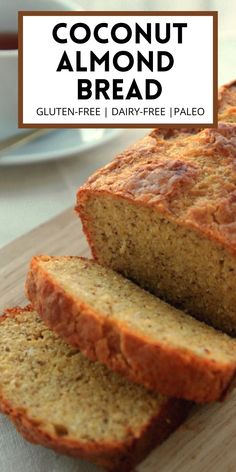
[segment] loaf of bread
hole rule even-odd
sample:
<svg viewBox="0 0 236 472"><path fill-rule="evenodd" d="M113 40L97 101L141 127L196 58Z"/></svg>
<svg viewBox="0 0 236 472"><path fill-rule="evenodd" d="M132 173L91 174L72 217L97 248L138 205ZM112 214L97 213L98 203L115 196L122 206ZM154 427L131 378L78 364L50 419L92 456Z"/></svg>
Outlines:
<svg viewBox="0 0 236 472"><path fill-rule="evenodd" d="M78 191L76 209L82 220L84 230L91 247L94 258L103 264L121 273L158 296L232 335L236 335L236 115L236 82L220 89L219 100L219 117L225 121L220 123L217 129L188 130L156 130L115 158L112 162L96 172Z"/></svg>
<svg viewBox="0 0 236 472"><path fill-rule="evenodd" d="M0 409L9 416L23 436L31 442L49 447L59 452L90 460L111 471L127 472L147 455L150 450L165 439L185 418L190 405L186 402L165 397L147 392L143 387L132 384L117 374L110 372L102 365L90 362L81 353L67 345L44 325L36 312L29 308L9 310L8 314L0 318L1 329L0 344Z"/></svg>
<svg viewBox="0 0 236 472"><path fill-rule="evenodd" d="M201 402L208 402L222 399L234 382L236 371L236 341L228 336L165 303L115 272L100 265L92 260L76 257L59 257L39 256L32 259L26 285L27 295L46 324L69 343L78 348L93 361L99 360L110 368L123 374L131 380L163 394Z"/></svg>

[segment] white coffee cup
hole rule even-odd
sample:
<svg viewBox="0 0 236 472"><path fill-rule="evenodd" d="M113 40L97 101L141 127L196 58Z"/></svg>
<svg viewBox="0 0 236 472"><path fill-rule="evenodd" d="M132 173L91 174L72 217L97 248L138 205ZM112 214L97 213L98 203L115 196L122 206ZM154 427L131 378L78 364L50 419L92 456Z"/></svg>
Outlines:
<svg viewBox="0 0 236 472"><path fill-rule="evenodd" d="M0 44L0 140L17 133L25 131L18 129L18 51L13 49L2 49ZM31 11L44 10L52 11L59 10L80 10L79 2L76 0L0 0L0 34L5 33L17 33L18 17L18 11L33 10Z"/></svg>

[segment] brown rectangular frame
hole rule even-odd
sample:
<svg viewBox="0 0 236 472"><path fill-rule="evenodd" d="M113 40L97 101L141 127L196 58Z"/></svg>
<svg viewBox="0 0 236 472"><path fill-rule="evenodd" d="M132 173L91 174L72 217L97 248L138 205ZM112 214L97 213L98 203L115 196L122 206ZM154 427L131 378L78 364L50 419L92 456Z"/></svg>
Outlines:
<svg viewBox="0 0 236 472"><path fill-rule="evenodd" d="M202 127L215 128L218 124L218 114L217 110L218 94L218 11L134 11L70 11L18 11L18 42L19 46L18 57L18 124L19 128L106 128L150 128L154 127L163 128L180 128L184 127L197 128ZM149 124L121 124L123 123L115 124L98 123L92 124L79 124L74 123L70 124L32 124L34 123L27 124L23 123L23 17L26 16L106 16L116 16L120 15L127 16L213 16L213 123L199 124L167 124L161 123Z"/></svg>

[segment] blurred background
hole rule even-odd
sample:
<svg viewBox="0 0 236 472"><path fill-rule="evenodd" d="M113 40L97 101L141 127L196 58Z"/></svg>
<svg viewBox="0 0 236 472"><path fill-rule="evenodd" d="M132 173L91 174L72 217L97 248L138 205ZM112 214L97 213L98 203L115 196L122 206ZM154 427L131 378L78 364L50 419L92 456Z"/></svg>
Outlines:
<svg viewBox="0 0 236 472"><path fill-rule="evenodd" d="M181 10L185 11L196 10L211 10L218 11L219 25L219 85L234 77L236 65L236 56L235 52L236 40L236 0L122 0L115 2L111 0L81 0L80 3L84 9L99 10L111 9L114 10L151 10L168 11Z"/></svg>
<svg viewBox="0 0 236 472"><path fill-rule="evenodd" d="M66 152L66 145L70 150L70 140L82 139L80 135L70 130L64 134L55 135L52 143L49 136L37 150L37 157L34 153L34 147L33 143L24 156L22 156L23 149L18 157L16 150L13 161L0 155L0 247L47 220L74 204L76 190L91 172L111 160L114 155L136 139L146 134L147 130L137 130L133 129L120 131L109 137L102 133L94 137L87 135L86 142L90 149L86 151L80 148L77 152ZM235 24L236 14L236 0L122 0L118 1L110 0L73 0L73 10L77 1L78 9L82 8L86 10L213 10L219 11L219 85L236 77L236 28ZM62 146L65 152L60 160L56 159L56 154L60 154ZM16 9L20 9L20 0L7 0L16 4ZM45 158L44 145L49 146L49 152ZM94 139L92 148L88 141ZM40 148L44 157L40 160ZM0 0L0 17L1 15L1 4L4 0ZM70 6L70 0L66 0L66 5Z"/></svg>

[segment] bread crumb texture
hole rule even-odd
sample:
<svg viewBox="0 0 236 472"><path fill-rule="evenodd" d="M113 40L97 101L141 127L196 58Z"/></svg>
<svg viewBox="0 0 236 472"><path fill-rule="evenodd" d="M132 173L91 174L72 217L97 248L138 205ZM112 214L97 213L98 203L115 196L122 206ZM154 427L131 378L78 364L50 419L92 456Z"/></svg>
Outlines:
<svg viewBox="0 0 236 472"><path fill-rule="evenodd" d="M1 393L13 407L20 406L26 410L29 417L36 420L40 419L41 426L51 433L56 435L77 438L81 441L95 440L99 441L110 440L121 441L132 435L136 428L140 429L140 420L143 426L155 412L157 413L162 397L148 392L143 388L131 383L97 363L92 363L79 352L66 344L45 326L36 313L25 312L13 318L9 316L0 326L1 330L0 345L0 377Z"/></svg>
<svg viewBox="0 0 236 472"><path fill-rule="evenodd" d="M193 352L199 357L228 364L232 362L236 364L236 340L214 329L159 299L117 273L90 260L78 257L48 257L37 258L39 266L41 265L48 275L52 276L57 286L77 300L91 308L102 317L120 323L138 335L143 336L153 342L162 342L166 345Z"/></svg>
<svg viewBox="0 0 236 472"><path fill-rule="evenodd" d="M191 313L201 320L205 321L231 334L236 335L236 258L222 246L196 233L170 221L156 212L154 208L142 206L138 208L132 202L116 198L111 195L94 195L90 194L86 200L85 208L86 216L85 226L94 255L98 261L130 278L140 285L174 305L184 309Z"/></svg>
<svg viewBox="0 0 236 472"><path fill-rule="evenodd" d="M26 285L28 297L46 324L68 342L77 347L91 359L101 361L110 368L123 374L133 381L139 383L152 390L175 397L201 402L220 400L228 389L235 375L236 369L236 340L199 321L187 314L162 301L112 270L102 266L94 261L78 257L62 257L38 256L32 259Z"/></svg>
<svg viewBox="0 0 236 472"><path fill-rule="evenodd" d="M23 309L17 307L1 318L0 327L0 407L3 412L9 415L19 431L31 442L53 448L58 452L90 460L112 472L128 472L147 455L150 450L165 439L185 418L190 408L190 403L169 398L148 392L142 387L132 384L117 374L110 371L100 364L89 361L77 350L67 345L44 325L37 313L30 307Z"/></svg>

